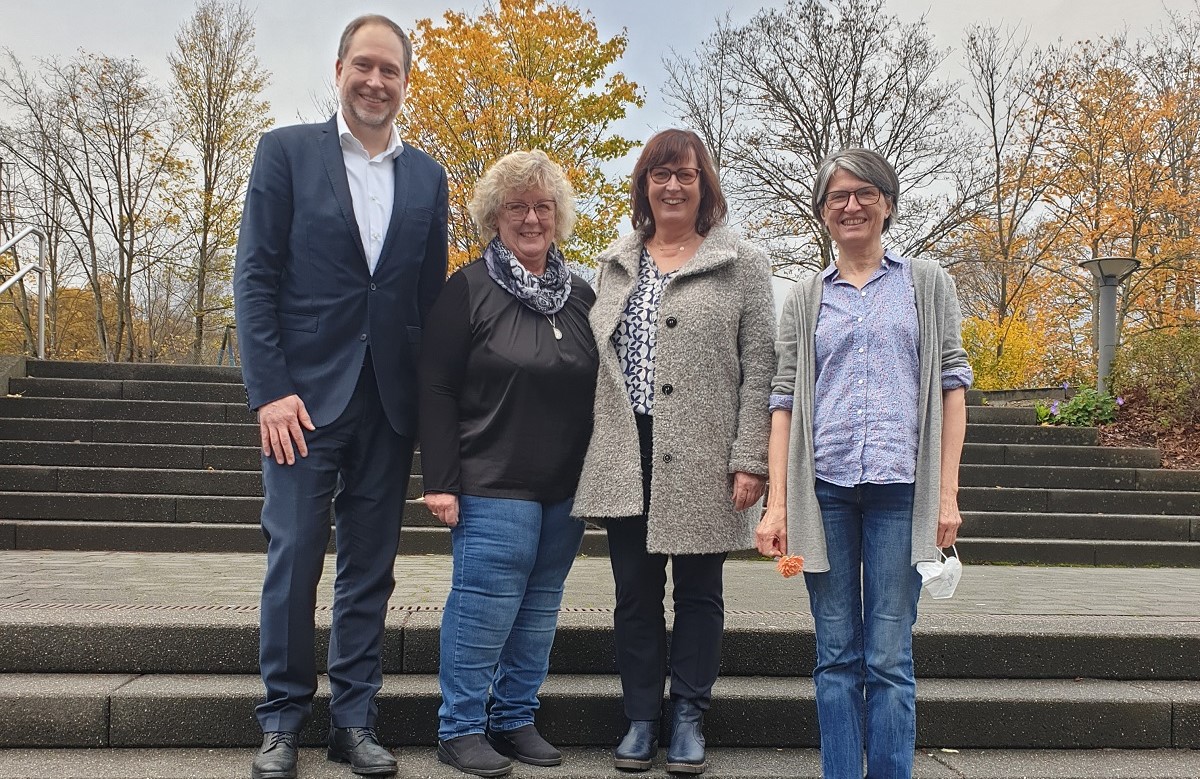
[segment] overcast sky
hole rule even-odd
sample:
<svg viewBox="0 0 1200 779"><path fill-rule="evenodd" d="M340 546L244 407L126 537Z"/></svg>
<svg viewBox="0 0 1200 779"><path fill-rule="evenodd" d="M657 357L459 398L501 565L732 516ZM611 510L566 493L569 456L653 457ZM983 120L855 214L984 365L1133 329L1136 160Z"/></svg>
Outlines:
<svg viewBox="0 0 1200 779"><path fill-rule="evenodd" d="M165 59L177 29L192 13L193 0L0 0L0 48L9 48L28 66L38 56L69 56L80 48L119 57L135 56L165 82L168 74ZM294 123L300 115L316 118L311 93L323 91L332 74L338 36L346 21L363 12L383 12L410 30L419 18L439 17L448 9L476 12L484 5L477 0L457 2L352 0L246 0L256 10L258 55L273 77L267 93L278 123ZM1137 37L1166 20L1167 10L1184 11L1194 8L1194 0L887 0L887 10L907 23L924 14L939 46L958 49L964 28L974 22L1000 22L1026 26L1034 42L1071 41L1111 34L1126 28ZM645 89L646 105L621 126L621 132L639 139L672 123L660 96L663 77L661 59L671 49L691 53L715 27L715 20L728 12L735 21L747 21L761 6L782 6L785 2L753 2L725 0L594 0L573 4L590 9L604 38L628 29L629 45L620 67Z"/></svg>

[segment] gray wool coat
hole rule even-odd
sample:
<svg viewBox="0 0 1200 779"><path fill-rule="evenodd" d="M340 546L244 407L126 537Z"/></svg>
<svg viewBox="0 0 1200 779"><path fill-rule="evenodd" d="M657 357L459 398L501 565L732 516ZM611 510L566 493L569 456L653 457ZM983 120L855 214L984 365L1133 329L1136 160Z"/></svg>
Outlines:
<svg viewBox="0 0 1200 779"><path fill-rule="evenodd" d="M765 476L769 424L769 389L775 366L774 350L775 318L769 261L765 253L740 238L730 227L712 228L695 254L675 274L662 293L656 344L652 482L646 546L651 553L690 554L722 552L753 547L758 508L735 512L732 500L732 475L736 470ZM589 317L600 355L594 410L594 428L574 502L574 514L602 525L605 519L641 515L643 496L638 434L622 372L612 339L637 278L644 237L636 232L620 238L598 256L597 299ZM673 385L669 395L660 390L667 384ZM676 325L663 326L670 317Z"/></svg>

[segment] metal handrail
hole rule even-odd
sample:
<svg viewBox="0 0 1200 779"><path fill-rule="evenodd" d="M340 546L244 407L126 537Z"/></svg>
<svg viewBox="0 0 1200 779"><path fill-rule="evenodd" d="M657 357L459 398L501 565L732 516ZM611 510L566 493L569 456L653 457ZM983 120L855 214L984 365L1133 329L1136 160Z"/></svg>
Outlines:
<svg viewBox="0 0 1200 779"><path fill-rule="evenodd" d="M230 366L235 367L238 365L238 359L236 353L236 323L227 323L224 327L224 332L217 359L217 366L223 366L227 354L230 361Z"/></svg>
<svg viewBox="0 0 1200 779"><path fill-rule="evenodd" d="M46 236L34 227L27 227L18 233L11 239L0 246L0 254L4 253L24 238L30 235L34 235L38 238L39 250L39 259L36 265L30 264L18 269L14 276L0 286L0 295L8 290L20 281L30 272L35 272L39 275L38 288L38 338L37 355L39 359L45 359L45 328L47 303L45 266L46 260Z"/></svg>

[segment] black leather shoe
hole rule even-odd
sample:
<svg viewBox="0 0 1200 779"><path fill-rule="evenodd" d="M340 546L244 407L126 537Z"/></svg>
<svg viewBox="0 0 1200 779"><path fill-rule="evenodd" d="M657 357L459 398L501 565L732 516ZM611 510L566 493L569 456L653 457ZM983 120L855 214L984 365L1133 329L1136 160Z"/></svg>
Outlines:
<svg viewBox="0 0 1200 779"><path fill-rule="evenodd" d="M626 734L614 751L614 764L616 768L633 771L645 771L650 769L654 758L658 750L658 722L654 720L639 721L633 719Z"/></svg>
<svg viewBox="0 0 1200 779"><path fill-rule="evenodd" d="M297 775L297 733L277 731L264 733L263 743L254 759L251 770L251 779L295 779Z"/></svg>
<svg viewBox="0 0 1200 779"><path fill-rule="evenodd" d="M541 736L533 723L515 729L504 731L487 731L487 740L499 754L536 766L556 766L562 764L562 754Z"/></svg>
<svg viewBox="0 0 1200 779"><path fill-rule="evenodd" d="M706 768L705 755L705 740L702 732L703 724L703 711L692 701L676 697L674 705L672 735L667 754L666 770L670 773L693 774L702 774Z"/></svg>
<svg viewBox="0 0 1200 779"><path fill-rule="evenodd" d="M465 773L483 777L497 777L507 775L513 768L510 760L496 752L483 734L471 734L447 740L439 740L437 750L439 760Z"/></svg>
<svg viewBox="0 0 1200 779"><path fill-rule="evenodd" d="M327 758L332 761L350 764L351 769L355 774L371 776L396 774L397 770L397 761L390 751L381 745L373 728L359 727L330 729Z"/></svg>

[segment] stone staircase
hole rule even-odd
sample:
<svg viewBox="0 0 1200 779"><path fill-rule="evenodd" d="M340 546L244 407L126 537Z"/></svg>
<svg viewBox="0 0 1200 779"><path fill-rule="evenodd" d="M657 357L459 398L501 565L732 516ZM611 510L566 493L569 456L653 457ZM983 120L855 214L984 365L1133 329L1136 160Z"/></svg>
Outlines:
<svg viewBox="0 0 1200 779"><path fill-rule="evenodd" d="M0 777L243 777L259 735L251 713L262 692L257 675L257 611L252 590L261 575L257 438L235 370L207 367L106 365L32 361L15 367L0 405L0 550L0 582L86 579L102 594L49 604L36 593L0 601ZM1178 779L1200 774L1200 607L1141 614L1114 609L1051 608L1068 586L1097 602L1150 581L1176 592L1197 586L1194 571L1145 571L1132 566L1200 567L1200 483L1195 474L1160 470L1154 449L1100 449L1092 430L1037 427L1030 410L972 407L961 482L966 534L958 547L967 563L1068 563L1089 568L974 567L954 601L924 601L914 642L920 688L917 777L970 779L1061 778ZM720 681L705 729L714 757L708 777L817 777L812 624L799 583L786 601L765 601L766 588L782 586L768 561L732 559L726 569L728 614ZM611 592L606 560L583 557L573 570L538 721L548 738L570 748L562 769L520 768L512 775L548 778L614 776L608 753L622 726L609 611L601 594ZM381 737L401 748L402 770L413 776L459 776L434 762L440 590L421 597L416 586L393 599L384 646L385 688L379 699ZM448 581L447 536L423 509L415 477L397 569ZM1042 610L996 609L982 603L991 591L1014 596L1030 588ZM313 722L301 739L315 748L328 725L327 686L322 679ZM314 750L304 752L303 777L350 776ZM238 584L245 598L196 594L207 584ZM603 535L589 531L584 553L604 555ZM319 644L328 641L328 610L318 611ZM1095 565L1127 566L1109 574Z"/></svg>
<svg viewBox="0 0 1200 779"><path fill-rule="evenodd" d="M232 368L30 361L8 381L8 395L0 400L0 548L201 552L214 551L261 551L265 546L258 524L261 502L257 427L246 408L238 371ZM959 549L967 562L1200 567L1200 472L1161 470L1157 450L1098 447L1095 429L1037 427L1032 409L972 406L963 460L960 501L965 523ZM418 458L405 512L401 554L447 553L448 537L423 507ZM589 555L607 554L604 535L589 531L582 552Z"/></svg>

